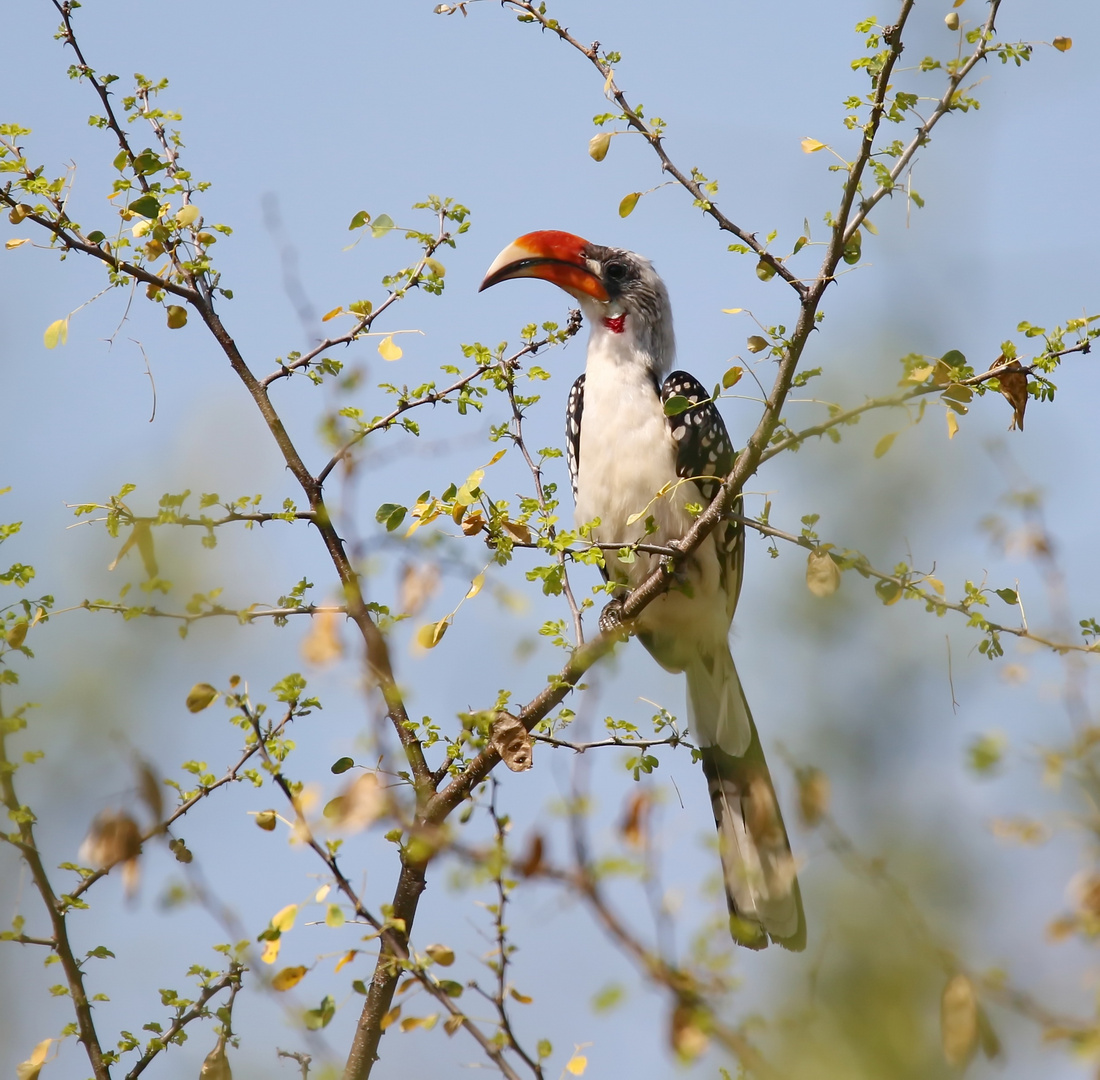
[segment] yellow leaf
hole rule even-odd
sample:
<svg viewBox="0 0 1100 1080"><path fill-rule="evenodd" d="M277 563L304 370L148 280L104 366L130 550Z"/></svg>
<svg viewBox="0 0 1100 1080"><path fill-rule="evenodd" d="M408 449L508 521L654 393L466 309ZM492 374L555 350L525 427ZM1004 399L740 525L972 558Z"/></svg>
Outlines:
<svg viewBox="0 0 1100 1080"><path fill-rule="evenodd" d="M566 1071L575 1076L581 1076L585 1072L587 1065L587 1060L586 1056L580 1055L574 1055L565 1065Z"/></svg>
<svg viewBox="0 0 1100 1080"><path fill-rule="evenodd" d="M433 276L441 279L445 277L446 271L445 266L440 262L433 258L429 257L424 259L425 266Z"/></svg>
<svg viewBox="0 0 1100 1080"><path fill-rule="evenodd" d="M484 469L476 469L458 490L455 496L455 502L464 506L469 506L477 500L477 491L484 476Z"/></svg>
<svg viewBox="0 0 1100 1080"><path fill-rule="evenodd" d="M507 448L497 451L486 465L486 468L490 467L500 461L507 452Z"/></svg>
<svg viewBox="0 0 1100 1080"><path fill-rule="evenodd" d="M966 975L959 973L952 977L943 990L941 1001L941 1036L943 1053L948 1064L952 1066L965 1066L973 1056L978 1043L978 1001L973 985Z"/></svg>
<svg viewBox="0 0 1100 1080"><path fill-rule="evenodd" d="M326 912L325 925L331 928L338 928L344 925L346 920L346 916L342 908L337 904L330 904Z"/></svg>
<svg viewBox="0 0 1100 1080"><path fill-rule="evenodd" d="M736 308L722 309L722 313L733 314L737 314L743 312L744 309L739 307L734 307Z"/></svg>
<svg viewBox="0 0 1100 1080"><path fill-rule="evenodd" d="M613 90L613 83L614 69L609 66L603 89L603 92L606 98L612 96Z"/></svg>
<svg viewBox="0 0 1100 1080"><path fill-rule="evenodd" d="M5 247L10 250L31 242L29 238L13 238L5 242Z"/></svg>
<svg viewBox="0 0 1100 1080"><path fill-rule="evenodd" d="M53 349L59 344L66 345L68 332L68 317L52 322L43 334L44 346L48 349Z"/></svg>
<svg viewBox="0 0 1100 1080"><path fill-rule="evenodd" d="M724 373L722 380L722 385L724 389L729 389L739 382L743 374L743 369L738 366L733 366Z"/></svg>
<svg viewBox="0 0 1100 1080"><path fill-rule="evenodd" d="M429 623L420 627L416 635L416 643L423 649L432 649L437 645L444 635L450 623L450 616L436 623Z"/></svg>
<svg viewBox="0 0 1100 1080"><path fill-rule="evenodd" d="M232 1073L225 1049L225 1037L223 1036L205 1058L199 1074L200 1080L232 1080Z"/></svg>
<svg viewBox="0 0 1100 1080"><path fill-rule="evenodd" d="M907 377L907 381L918 383L924 382L933 372L933 367L929 365L924 365L913 369Z"/></svg>
<svg viewBox="0 0 1100 1080"><path fill-rule="evenodd" d="M628 517L625 524L628 526L633 524L639 520L643 516L644 511L637 513L633 514Z"/></svg>
<svg viewBox="0 0 1100 1080"><path fill-rule="evenodd" d="M619 205L618 211L620 218L626 218L633 212L640 198L642 193L638 192L632 192L625 196L621 201Z"/></svg>
<svg viewBox="0 0 1100 1080"><path fill-rule="evenodd" d="M262 962L269 965L275 963L278 957L281 946L281 939L266 940L261 958Z"/></svg>
<svg viewBox="0 0 1100 1080"><path fill-rule="evenodd" d="M265 831L272 831L276 828L277 822L277 813L273 810L264 810L266 811L257 812L255 816L256 820L256 825Z"/></svg>
<svg viewBox="0 0 1100 1080"><path fill-rule="evenodd" d="M419 1027L425 1030L429 1030L433 1028L438 1018L438 1014L432 1014L425 1017L408 1017L401 1021L401 1031L406 1032Z"/></svg>
<svg viewBox="0 0 1100 1080"><path fill-rule="evenodd" d="M343 313L344 310L342 306L338 306L325 314L322 318L321 322L326 322Z"/></svg>
<svg viewBox="0 0 1100 1080"><path fill-rule="evenodd" d="M325 666L338 660L343 655L343 646L340 634L341 616L336 612L327 611L318 613L311 621L311 626L301 645L302 656L308 663L318 666Z"/></svg>
<svg viewBox="0 0 1100 1080"><path fill-rule="evenodd" d="M1053 47L1062 52L1068 51L1072 46L1072 39L1068 37L1061 36L1054 38L1052 43Z"/></svg>
<svg viewBox="0 0 1100 1080"><path fill-rule="evenodd" d="M954 411L948 409L946 413L948 433L949 439L953 439L959 429L959 425Z"/></svg>
<svg viewBox="0 0 1100 1080"><path fill-rule="evenodd" d="M801 141L801 147L804 153L814 153L826 147L826 144L815 139L807 137Z"/></svg>
<svg viewBox="0 0 1100 1080"><path fill-rule="evenodd" d="M890 449L898 433L889 433L881 438L877 443L874 449L873 454L876 459L883 457Z"/></svg>
<svg viewBox="0 0 1100 1080"><path fill-rule="evenodd" d="M357 955L358 950L349 950L337 963L334 970L334 973L338 973L343 967L352 962Z"/></svg>
<svg viewBox="0 0 1100 1080"><path fill-rule="evenodd" d="M926 583L938 594L942 597L945 593L945 587L941 580L929 576L925 578Z"/></svg>
<svg viewBox="0 0 1100 1080"><path fill-rule="evenodd" d="M432 944L426 947L425 952L435 963L446 968L454 963L455 955L452 949L442 944Z"/></svg>
<svg viewBox="0 0 1100 1080"><path fill-rule="evenodd" d="M154 222L147 219L141 219L133 226L131 231L134 238L139 238L145 235L154 226Z"/></svg>
<svg viewBox="0 0 1100 1080"><path fill-rule="evenodd" d="M197 683L192 687L187 696L185 704L189 712L196 713L202 711L216 700L218 693L217 689L208 683Z"/></svg>
<svg viewBox="0 0 1100 1080"><path fill-rule="evenodd" d="M396 1021L400 1015L402 1006L398 1005L387 1012L382 1018L379 1025L380 1030L384 1031Z"/></svg>
<svg viewBox="0 0 1100 1080"><path fill-rule="evenodd" d="M483 587L485 580L485 574L480 572L473 580L470 588L465 597L469 599L476 597Z"/></svg>
<svg viewBox="0 0 1100 1080"><path fill-rule="evenodd" d="M167 309L167 325L169 329L179 329L186 325L188 316L186 307L178 305L169 305Z"/></svg>
<svg viewBox="0 0 1100 1080"><path fill-rule="evenodd" d="M958 30L960 23L959 16L957 12L953 10L946 15L944 21L947 28L952 31Z"/></svg>
<svg viewBox="0 0 1100 1080"><path fill-rule="evenodd" d="M766 339L758 335L752 335L747 340L747 347L750 352L755 354L763 350L768 347L768 343Z"/></svg>
<svg viewBox="0 0 1100 1080"><path fill-rule="evenodd" d="M608 151L611 139L611 133L607 132L602 132L592 137L589 143L588 151L590 156L597 162L604 160Z"/></svg>
<svg viewBox="0 0 1100 1080"><path fill-rule="evenodd" d="M824 598L834 594L839 586L841 578L840 568L825 549L817 548L809 554L807 562L806 577L806 583L809 590L815 597Z"/></svg>
<svg viewBox="0 0 1100 1080"><path fill-rule="evenodd" d="M291 989L299 983L307 973L308 969L304 966L296 966L283 969L272 978L271 985L274 990L281 992Z"/></svg>
<svg viewBox="0 0 1100 1080"><path fill-rule="evenodd" d="M198 207L192 204L188 204L183 206L176 212L175 217L176 222L182 227L191 227L200 216L200 212Z"/></svg>
<svg viewBox="0 0 1100 1080"><path fill-rule="evenodd" d="M331 890L331 885L325 884L317 890L313 898L315 903L322 903L327 897Z"/></svg>
<svg viewBox="0 0 1100 1080"><path fill-rule="evenodd" d="M409 564L402 568L399 593L401 608L407 615L417 615L440 588L440 574L438 566L433 563L424 563L419 565ZM466 508L456 504L460 517Z"/></svg>
<svg viewBox="0 0 1100 1080"><path fill-rule="evenodd" d="M393 335L388 335L379 343L378 350L379 353L385 361L395 361L401 358L403 354L403 350L393 341Z"/></svg>
<svg viewBox="0 0 1100 1080"><path fill-rule="evenodd" d="M513 999L522 1004L529 1004L533 1002L533 997L522 994L513 988L509 992Z"/></svg>
<svg viewBox="0 0 1100 1080"><path fill-rule="evenodd" d="M283 908L272 917L271 923L274 928L282 933L288 932L293 926L295 922L298 909L298 904L292 904Z"/></svg>
<svg viewBox="0 0 1100 1080"><path fill-rule="evenodd" d="M49 1049L54 1040L53 1038L44 1040L37 1044L29 1059L16 1065L16 1074L17 1080L36 1080L42 1067L46 1061Z"/></svg>

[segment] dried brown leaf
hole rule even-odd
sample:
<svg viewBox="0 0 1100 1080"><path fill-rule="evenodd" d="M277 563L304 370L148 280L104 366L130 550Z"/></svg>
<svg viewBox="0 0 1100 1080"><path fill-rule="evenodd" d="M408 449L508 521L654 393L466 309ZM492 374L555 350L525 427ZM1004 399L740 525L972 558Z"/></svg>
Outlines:
<svg viewBox="0 0 1100 1080"><path fill-rule="evenodd" d="M500 713L492 726L490 743L511 771L524 771L533 767L533 740L520 721L509 713Z"/></svg>

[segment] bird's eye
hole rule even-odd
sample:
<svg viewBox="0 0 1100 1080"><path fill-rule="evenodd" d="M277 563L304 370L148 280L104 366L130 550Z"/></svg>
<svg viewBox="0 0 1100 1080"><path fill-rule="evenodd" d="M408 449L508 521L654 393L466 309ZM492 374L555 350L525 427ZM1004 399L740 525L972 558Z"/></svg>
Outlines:
<svg viewBox="0 0 1100 1080"><path fill-rule="evenodd" d="M620 263L609 263L605 269L605 275L611 281L616 282L620 282L624 280L627 274L626 267Z"/></svg>

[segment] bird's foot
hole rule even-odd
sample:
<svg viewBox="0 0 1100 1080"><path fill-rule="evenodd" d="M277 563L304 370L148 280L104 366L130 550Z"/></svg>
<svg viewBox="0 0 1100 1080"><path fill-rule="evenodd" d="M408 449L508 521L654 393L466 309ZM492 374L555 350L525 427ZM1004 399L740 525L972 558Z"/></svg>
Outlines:
<svg viewBox="0 0 1100 1080"><path fill-rule="evenodd" d="M599 617L598 623L600 631L606 633L622 633L625 637L625 629L623 624L622 601L613 598L604 608Z"/></svg>

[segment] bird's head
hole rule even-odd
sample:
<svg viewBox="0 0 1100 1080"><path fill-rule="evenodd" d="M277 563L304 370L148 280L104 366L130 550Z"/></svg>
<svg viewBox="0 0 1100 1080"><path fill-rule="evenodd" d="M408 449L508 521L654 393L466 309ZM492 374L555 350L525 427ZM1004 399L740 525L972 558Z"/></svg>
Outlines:
<svg viewBox="0 0 1100 1080"><path fill-rule="evenodd" d="M596 245L570 233L555 231L538 231L520 237L501 252L490 266L479 291L505 280L522 277L536 277L556 284L577 300L590 323L594 339L604 334L622 335L621 341L631 346L658 375L669 371L674 353L672 319L667 290L648 259L629 251Z"/></svg>

